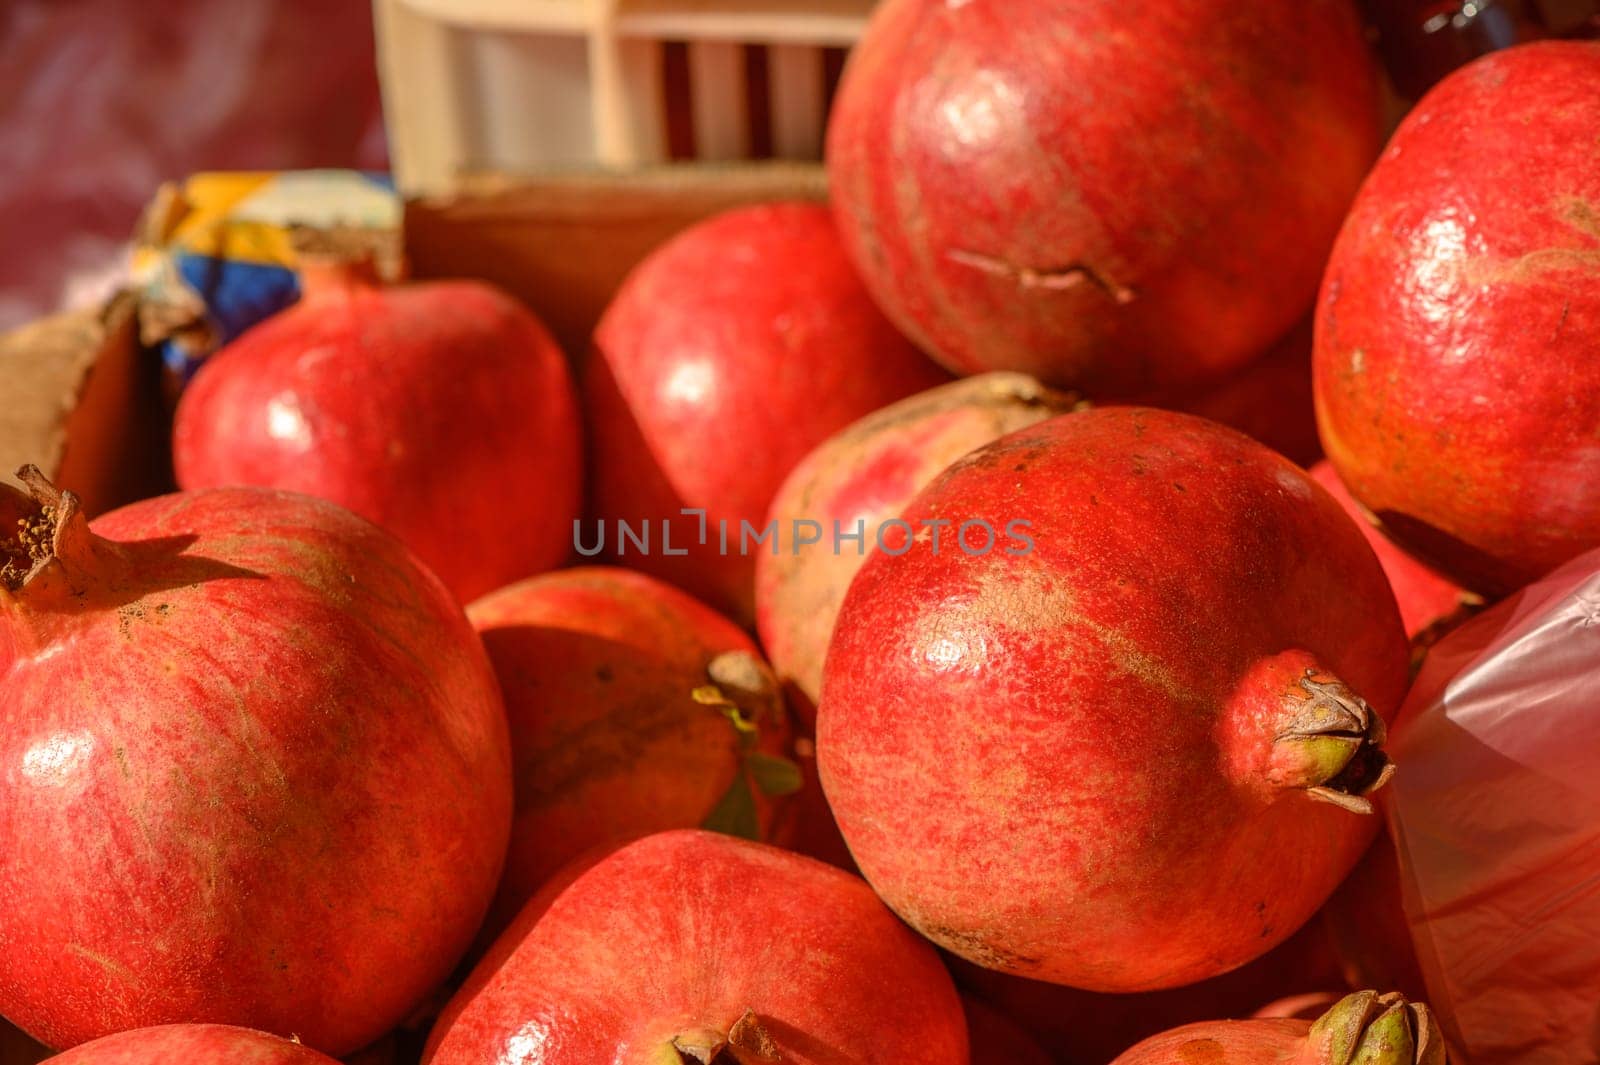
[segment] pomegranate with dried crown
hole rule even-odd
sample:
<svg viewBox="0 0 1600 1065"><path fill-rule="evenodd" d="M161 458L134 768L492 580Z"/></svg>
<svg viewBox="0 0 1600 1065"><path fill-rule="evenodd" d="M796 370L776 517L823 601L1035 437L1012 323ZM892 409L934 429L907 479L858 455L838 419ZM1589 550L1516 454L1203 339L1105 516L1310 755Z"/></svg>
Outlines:
<svg viewBox="0 0 1600 1065"><path fill-rule="evenodd" d="M1384 725L1407 685L1407 643L1384 574L1359 531L1331 497L1288 460L1234 431L1187 415L1136 408L1109 408L1066 415L1008 436L955 462L902 513L916 534L897 554L875 551L850 586L829 648L817 734L822 784L861 871L903 919L949 950L989 968L1092 990L1137 991L1184 985L1237 967L1280 943L1317 911L1378 829L1365 795L1385 780Z"/></svg>
<svg viewBox="0 0 1600 1065"><path fill-rule="evenodd" d="M1323 461L1310 468L1310 475L1336 499L1362 530L1384 570L1397 601L1408 637L1428 645L1469 616L1483 602L1479 597L1466 591L1449 579L1408 554L1385 536L1351 495L1330 463Z"/></svg>
<svg viewBox="0 0 1600 1065"><path fill-rule="evenodd" d="M605 532L608 557L682 586L745 624L753 615L754 555L771 550L770 541L755 543L771 500L791 468L822 440L872 410L949 379L885 320L852 271L826 207L794 202L733 210L693 227L652 254L629 275L598 326L585 380L594 455L592 511ZM649 522L649 548L622 540L618 520L637 532ZM703 539L701 519L681 514L685 508L705 510ZM742 522L749 522L752 539L741 543ZM721 543L722 522L727 522L727 549Z"/></svg>
<svg viewBox="0 0 1600 1065"><path fill-rule="evenodd" d="M152 499L87 522L77 500L25 469L28 494L0 484L0 865L0 1012L41 1041L62 1048L125 1029L177 1022L218 1022L293 1034L330 1055L359 1049L395 1026L450 972L481 922L497 881L512 817L509 748L502 702L482 646L448 591L389 534L330 502L258 488L213 489Z"/></svg>
<svg viewBox="0 0 1600 1065"><path fill-rule="evenodd" d="M757 622L763 645L783 680L798 689L803 707L813 708L820 693L824 656L838 610L850 583L884 523L896 517L913 496L957 458L1008 433L1073 409L1077 398L1045 387L1025 374L994 373L956 382L915 395L866 416L818 446L789 474L767 514L778 526L779 550L756 557ZM861 540L835 542L835 522L841 533L863 533Z"/></svg>
<svg viewBox="0 0 1600 1065"><path fill-rule="evenodd" d="M778 685L748 636L731 622L678 589L633 571L596 567L560 571L513 585L472 604L468 614L482 637L504 692L511 732L516 809L505 873L486 931L498 934L553 872L596 845L672 828L713 827L754 837L771 825L772 798L800 786L799 769L783 758L788 732Z"/></svg>
<svg viewBox="0 0 1600 1065"><path fill-rule="evenodd" d="M890 318L943 364L959 372L1014 369L1097 398L1135 396L1220 375L1257 356L1292 326L1312 302L1326 255L1352 197L1381 144L1376 78L1355 6L1347 0L1184 0L1150 5L1107 0L884 0L851 56L829 123L827 161L833 202L850 255Z"/></svg>
<svg viewBox="0 0 1600 1065"><path fill-rule="evenodd" d="M1447 1054L1441 1031L1426 1004L1408 1002L1398 993L1381 994L1368 990L1346 996L1314 1021L1290 1018L1262 1018L1240 1021L1211 1021L1186 1026L1147 1039L1117 1058L1113 1065L1357 1065L1447 1065Z"/></svg>
<svg viewBox="0 0 1600 1065"><path fill-rule="evenodd" d="M892 916L861 879L803 856L717 834L687 830L653 835L564 873L520 915L441 1016L424 1059L427 1065L500 1065L509 1061L561 1065L968 1065L967 1035L959 998L935 952Z"/></svg>
<svg viewBox="0 0 1600 1065"><path fill-rule="evenodd" d="M174 464L182 488L254 485L304 492L340 503L398 535L463 602L520 578L555 567L569 555L581 484L579 419L574 391L563 355L540 321L504 293L479 281L447 281L381 288L359 265L314 263L303 273L301 302L248 331L209 360L179 403L174 430Z"/></svg>
<svg viewBox="0 0 1600 1065"><path fill-rule="evenodd" d="M1473 590L1490 595L1509 593L1600 542L1600 358L1600 163L1600 42L1542 42L1512 48L1483 57L1440 82L1406 117L1360 192L1329 262L1318 309L1315 360L1316 403L1324 447L1344 483L1399 544Z"/></svg>
<svg viewBox="0 0 1600 1065"><path fill-rule="evenodd" d="M210 1024L176 1024L131 1030L106 1036L49 1059L47 1065L339 1065L335 1060L298 1042L250 1029Z"/></svg>

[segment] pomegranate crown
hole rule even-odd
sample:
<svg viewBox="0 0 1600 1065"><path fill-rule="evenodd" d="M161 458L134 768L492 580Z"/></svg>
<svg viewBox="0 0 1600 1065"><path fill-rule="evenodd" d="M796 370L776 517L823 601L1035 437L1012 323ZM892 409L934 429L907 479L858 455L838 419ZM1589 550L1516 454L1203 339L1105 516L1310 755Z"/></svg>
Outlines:
<svg viewBox="0 0 1600 1065"><path fill-rule="evenodd" d="M66 552L66 539L70 530L85 521L80 500L72 493L58 490L35 465L25 465L15 474L26 488L26 492L0 483L0 574L0 591L16 593Z"/></svg>
<svg viewBox="0 0 1600 1065"><path fill-rule="evenodd" d="M1430 1009L1425 1004L1408 1002L1400 993L1367 990L1347 995L1314 1023L1308 1035L1305 1050L1294 1065L1447 1065L1447 1056L1442 1035Z"/></svg>
<svg viewBox="0 0 1600 1065"><path fill-rule="evenodd" d="M1273 745L1279 775L1287 782L1303 788L1310 797L1364 815L1374 810L1368 796L1386 784L1395 768L1381 748L1387 734L1382 718L1343 682L1308 668L1297 683L1303 694L1296 699L1294 714Z"/></svg>

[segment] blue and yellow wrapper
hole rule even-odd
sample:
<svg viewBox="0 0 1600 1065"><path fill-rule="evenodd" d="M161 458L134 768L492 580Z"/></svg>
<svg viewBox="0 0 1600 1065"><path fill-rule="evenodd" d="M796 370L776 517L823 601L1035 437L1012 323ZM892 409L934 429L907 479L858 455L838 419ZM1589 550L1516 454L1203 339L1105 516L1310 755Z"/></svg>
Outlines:
<svg viewBox="0 0 1600 1065"><path fill-rule="evenodd" d="M344 169L282 172L200 173L164 188L147 211L134 254L133 274L140 292L142 339L160 352L171 393L175 396L214 351L268 316L296 302L300 292L297 267L308 234L335 232L357 235L390 278L400 273L399 237L403 205L388 175Z"/></svg>

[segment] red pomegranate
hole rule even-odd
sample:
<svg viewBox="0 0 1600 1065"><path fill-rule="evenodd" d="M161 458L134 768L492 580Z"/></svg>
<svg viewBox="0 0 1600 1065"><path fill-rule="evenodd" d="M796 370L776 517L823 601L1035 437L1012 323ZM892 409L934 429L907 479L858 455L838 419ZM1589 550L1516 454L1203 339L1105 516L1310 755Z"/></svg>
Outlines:
<svg viewBox="0 0 1600 1065"><path fill-rule="evenodd" d="M1051 1065L1051 1058L1019 1028L1003 1016L981 1002L964 995L962 1004L969 1037L971 1065Z"/></svg>
<svg viewBox="0 0 1600 1065"><path fill-rule="evenodd" d="M1251 1015L1252 1019L1293 1019L1316 1021L1345 997L1344 993L1335 991L1321 991L1288 996L1275 1000L1258 1009Z"/></svg>
<svg viewBox="0 0 1600 1065"><path fill-rule="evenodd" d="M1169 1029L1205 1020L1250 1015L1272 1000L1345 987L1339 957L1323 920L1312 919L1285 942L1242 967L1204 981L1172 989L1132 994L1103 994L1007 975L951 958L950 967L958 986L989 1004L1023 1028L1062 1065L1105 1065L1133 1044Z"/></svg>
<svg viewBox="0 0 1600 1065"><path fill-rule="evenodd" d="M1475 591L1502 595L1600 543L1600 454L1593 429L1600 419L1600 185L1594 145L1600 136L1600 42L1550 42L1519 46L1486 56L1446 77L1404 120L1363 188L1334 249L1318 306L1315 366L1317 409L1325 450L1347 486L1398 543Z"/></svg>
<svg viewBox="0 0 1600 1065"><path fill-rule="evenodd" d="M957 457L1007 434L1074 408L1076 399L1020 374L994 373L952 383L908 398L866 416L821 444L794 468L773 501L767 517L778 524L779 550L756 557L756 616L762 642L782 679L796 688L811 715L820 692L824 657L840 603L883 523L897 516L909 500ZM846 542L835 539L835 522L842 533L865 532L861 540Z"/></svg>
<svg viewBox="0 0 1600 1065"><path fill-rule="evenodd" d="M1106 0L1043 0L1021 5L1000 0L888 0L880 5L847 68L830 121L826 156L835 209L851 256L889 317L940 361L958 372L1013 369L1098 397L1133 396L1222 374L1264 351L1307 310L1340 220L1381 143L1375 72L1349 0L1260 0L1242 5L1203 0L1138 5Z"/></svg>
<svg viewBox="0 0 1600 1065"><path fill-rule="evenodd" d="M593 454L593 511L608 539L607 556L676 583L744 622L753 617L753 555L770 549L771 540L740 539L746 521L756 537L773 496L789 471L810 449L847 424L893 401L948 380L884 319L852 271L826 207L806 204L776 204L734 210L695 226L654 253L627 278L597 329L586 381ZM647 522L653 536L647 548L625 539L615 523L626 520L636 536ZM687 508L705 511L703 518L681 513Z"/></svg>
<svg viewBox="0 0 1600 1065"><path fill-rule="evenodd" d="M387 1032L450 972L484 915L498 877L511 817L509 750L501 701L480 643L447 591L393 537L334 504L259 488L205 490L141 502L87 523L77 500L27 468L28 495L0 485L0 676L0 944L0 1012L46 1044L65 1048L118 1030L176 1022L219 1022L291 1034L332 1055L357 1049Z"/></svg>
<svg viewBox="0 0 1600 1065"><path fill-rule="evenodd" d="M511 732L516 808L505 874L485 932L496 935L554 872L594 846L671 828L716 827L755 838L771 825L771 796L799 787L798 769L784 758L788 730L777 684L749 637L729 621L672 586L632 571L597 567L564 570L516 584L480 600L469 608L504 691Z"/></svg>
<svg viewBox="0 0 1600 1065"><path fill-rule="evenodd" d="M1198 390L1188 389L1149 400L1148 405L1192 413L1239 430L1306 468L1322 457L1314 410L1311 363L1312 333L1310 316L1257 360L1211 386Z"/></svg>
<svg viewBox="0 0 1600 1065"><path fill-rule="evenodd" d="M1182 413L1112 407L1061 416L977 450L942 473L903 513L916 538L870 556L848 591L828 654L817 736L822 782L846 840L867 879L904 919L950 951L991 968L1095 991L1139 991L1182 985L1233 969L1280 943L1317 911L1378 829L1365 795L1388 776L1379 742L1407 683L1407 646L1393 598L1369 546L1338 504L1288 460L1234 431ZM950 522L936 548L933 521Z"/></svg>
<svg viewBox="0 0 1600 1065"><path fill-rule="evenodd" d="M668 1062L686 1065L853 1065L864 1064L968 1065L967 1037L959 999L935 952L893 917L860 879L806 857L722 835L688 830L653 835L562 875L521 914L442 1015L424 1059L430 1065L496 1065L512 1061L557 1065L663 1065Z"/></svg>
<svg viewBox="0 0 1600 1065"><path fill-rule="evenodd" d="M561 563L569 554L581 483L579 425L575 395L562 353L531 313L492 286L468 280L381 288L355 264L315 264L303 274L304 295L297 305L250 330L210 360L179 403L174 430L174 461L179 484L187 489L233 485L254 485L306 492L341 504L393 531L464 601Z"/></svg>
<svg viewBox="0 0 1600 1065"><path fill-rule="evenodd" d="M1469 615L1483 601L1408 554L1380 532L1368 514L1350 494L1329 462L1323 461L1311 467L1310 473L1340 504L1364 532L1386 574L1399 606L1403 624L1409 637L1428 645Z"/></svg>
<svg viewBox="0 0 1600 1065"><path fill-rule="evenodd" d="M1283 1018L1201 1022L1151 1037L1117 1058L1114 1065L1359 1065L1446 1065L1447 1057L1443 1037L1427 1005L1409 1002L1397 993L1382 994L1368 990L1346 996L1315 1021Z"/></svg>
<svg viewBox="0 0 1600 1065"><path fill-rule="evenodd" d="M174 1024L126 1031L106 1036L49 1059L50 1065L219 1065L338 1065L335 1060L298 1042L250 1029L210 1024Z"/></svg>

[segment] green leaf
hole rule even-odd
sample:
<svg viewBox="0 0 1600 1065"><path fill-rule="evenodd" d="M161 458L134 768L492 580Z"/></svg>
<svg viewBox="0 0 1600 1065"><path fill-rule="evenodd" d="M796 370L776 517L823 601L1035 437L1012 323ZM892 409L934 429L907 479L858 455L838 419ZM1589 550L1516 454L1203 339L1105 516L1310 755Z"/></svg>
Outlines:
<svg viewBox="0 0 1600 1065"><path fill-rule="evenodd" d="M745 839L759 842L761 833L754 799L749 780L741 770L736 777L733 783L702 823L701 828Z"/></svg>
<svg viewBox="0 0 1600 1065"><path fill-rule="evenodd" d="M747 755L745 761L750 777L762 794L773 797L786 796L800 791L803 786L803 775L798 765L787 759L756 752Z"/></svg>

